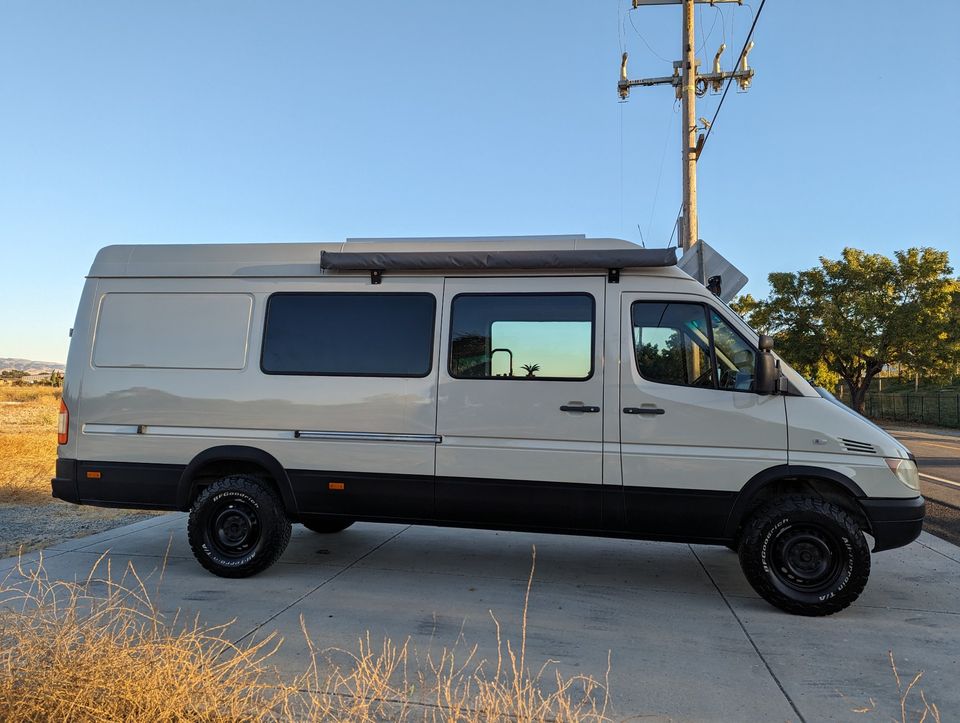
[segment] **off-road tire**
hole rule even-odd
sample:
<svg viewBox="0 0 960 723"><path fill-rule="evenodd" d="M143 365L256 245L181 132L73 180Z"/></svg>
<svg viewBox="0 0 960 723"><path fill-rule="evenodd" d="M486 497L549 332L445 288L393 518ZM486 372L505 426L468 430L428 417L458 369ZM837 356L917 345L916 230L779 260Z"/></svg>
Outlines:
<svg viewBox="0 0 960 723"><path fill-rule="evenodd" d="M739 550L741 568L753 588L769 603L789 613L810 616L830 615L846 608L861 594L869 577L870 567L870 550L859 523L850 513L835 504L814 496L793 495L774 500L760 508L750 519L744 529Z"/></svg>
<svg viewBox="0 0 960 723"><path fill-rule="evenodd" d="M266 569L279 559L290 541L292 527L279 496L262 481L250 475L232 475L223 478L203 490L192 506L188 521L188 539L194 555L202 566L216 575L229 578L249 577Z"/></svg>
<svg viewBox="0 0 960 723"><path fill-rule="evenodd" d="M306 528L314 532L321 534L329 534L341 532L354 524L355 520L335 517L321 517L320 516L301 520L301 524Z"/></svg>

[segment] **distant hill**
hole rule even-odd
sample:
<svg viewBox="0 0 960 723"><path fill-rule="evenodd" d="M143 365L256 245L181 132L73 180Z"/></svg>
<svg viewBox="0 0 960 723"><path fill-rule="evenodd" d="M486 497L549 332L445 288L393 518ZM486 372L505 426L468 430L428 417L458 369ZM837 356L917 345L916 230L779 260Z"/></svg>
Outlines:
<svg viewBox="0 0 960 723"><path fill-rule="evenodd" d="M61 363L39 361L17 358L6 358L0 357L0 371L7 370L17 370L26 372L29 374L35 374L48 373L54 370L65 371L65 365Z"/></svg>

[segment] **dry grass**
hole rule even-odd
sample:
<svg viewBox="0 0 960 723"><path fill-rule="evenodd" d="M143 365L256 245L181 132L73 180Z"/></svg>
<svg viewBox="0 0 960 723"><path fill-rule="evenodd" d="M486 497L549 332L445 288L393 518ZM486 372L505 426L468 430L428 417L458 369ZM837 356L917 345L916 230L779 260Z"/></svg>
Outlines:
<svg viewBox="0 0 960 723"><path fill-rule="evenodd" d="M354 652L318 649L307 634L312 660L307 672L285 682L269 660L283 642L275 633L253 643L231 643L229 625L206 627L196 621L164 620L131 565L116 582L102 557L83 584L47 580L42 565L22 566L0 588L0 702L0 719L78 721L124 720L167 721L315 720L320 721L605 721L606 688L587 676L564 677L549 663L533 674L526 667L526 611L533 571L528 582L519 647L503 640L497 623L497 658L494 664L477 659L477 646L461 651L455 648L421 660L411 652L409 642L398 645L387 639L375 645L366 634ZM106 568L97 580L98 566Z"/></svg>
<svg viewBox="0 0 960 723"><path fill-rule="evenodd" d="M899 711L899 717L893 720L902 723L925 723L929 721L933 723L941 723L942 717L937 705L928 701L924 690L918 686L924 674L923 670L916 673L909 682L905 682L898 668L892 651L888 651L888 660L896 683ZM853 708L852 712L860 714L874 714L877 709L876 701L871 699L868 705ZM914 700L910 699L915 693Z"/></svg>
<svg viewBox="0 0 960 723"><path fill-rule="evenodd" d="M16 387L4 385L0 387L0 503L40 503L50 501L50 480L54 475L57 450L56 427L61 390L49 387Z"/></svg>

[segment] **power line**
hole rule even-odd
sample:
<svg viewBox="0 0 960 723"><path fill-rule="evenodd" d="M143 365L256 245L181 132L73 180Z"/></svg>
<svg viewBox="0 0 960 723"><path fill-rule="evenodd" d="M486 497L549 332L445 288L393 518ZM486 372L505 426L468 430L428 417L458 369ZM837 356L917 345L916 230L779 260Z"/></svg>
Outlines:
<svg viewBox="0 0 960 723"><path fill-rule="evenodd" d="M656 185L647 226L647 233L650 234L659 196L666 153L675 118L677 117L677 108L675 103L674 105L667 126L662 149Z"/></svg>
<svg viewBox="0 0 960 723"><path fill-rule="evenodd" d="M671 63L673 62L656 52L636 27L633 20L633 17L628 9L627 16L631 25L637 35L652 54L664 62Z"/></svg>
<svg viewBox="0 0 960 723"><path fill-rule="evenodd" d="M700 28L702 38L700 47L696 52L698 54L703 51L706 46L709 39L712 35L717 23L717 19L720 13L720 5L714 5L713 8L715 11L714 18L709 31L705 35L703 27L702 11L699 18Z"/></svg>
<svg viewBox="0 0 960 723"><path fill-rule="evenodd" d="M700 145L700 154L701 154L711 133L733 80L732 76L727 81L719 102L707 129L703 141ZM746 37L741 51L737 59L738 65L751 41L754 30L764 7L766 0L762 0L755 15Z"/></svg>
<svg viewBox="0 0 960 723"><path fill-rule="evenodd" d="M702 153L708 139L714 127L721 108L729 90L734 78L730 77L727 81L717 107L708 126L699 150L698 158ZM766 0L762 0L756 12L753 16L752 22L737 60L738 65L752 38L756 26L765 4ZM672 231L667 246L671 246L683 214L683 204L682 202L676 216ZM748 9L752 12L752 8L748 5Z"/></svg>

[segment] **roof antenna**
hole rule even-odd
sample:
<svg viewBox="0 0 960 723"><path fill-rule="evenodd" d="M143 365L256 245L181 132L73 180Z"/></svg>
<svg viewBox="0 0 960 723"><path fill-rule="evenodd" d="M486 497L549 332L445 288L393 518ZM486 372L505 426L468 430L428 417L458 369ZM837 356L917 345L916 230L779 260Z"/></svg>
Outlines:
<svg viewBox="0 0 960 723"><path fill-rule="evenodd" d="M646 248L645 246L645 242L643 238L642 230L640 226L640 224L637 224L638 231L640 236L641 244L642 248Z"/></svg>

